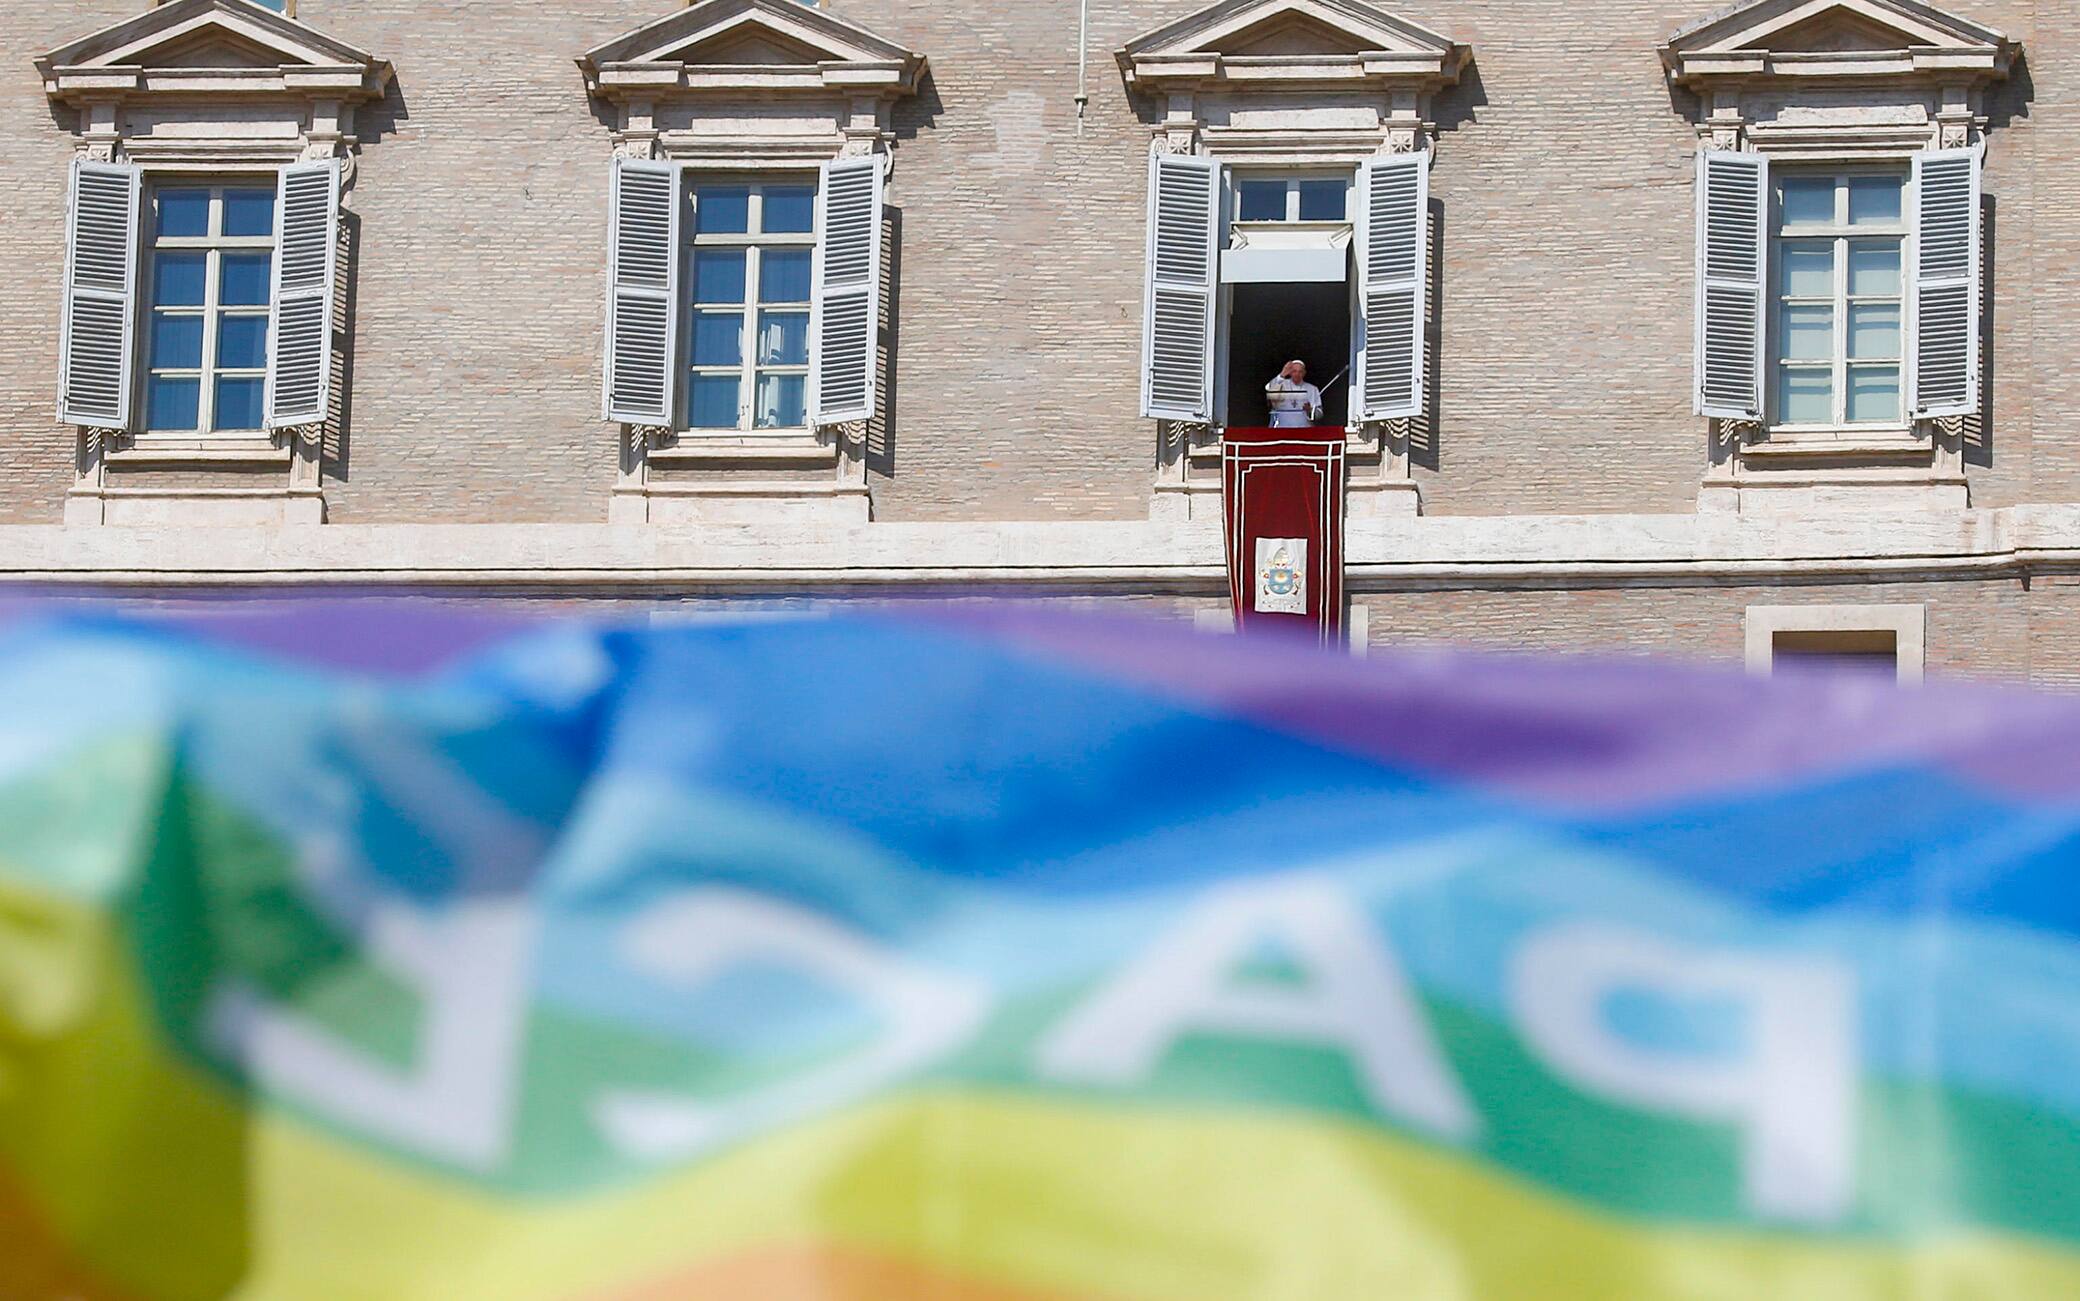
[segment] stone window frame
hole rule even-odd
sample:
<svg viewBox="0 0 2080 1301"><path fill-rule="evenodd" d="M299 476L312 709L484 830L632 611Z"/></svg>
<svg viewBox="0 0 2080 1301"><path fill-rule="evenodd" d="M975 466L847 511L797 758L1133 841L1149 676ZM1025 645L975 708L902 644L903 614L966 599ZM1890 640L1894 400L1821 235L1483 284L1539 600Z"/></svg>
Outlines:
<svg viewBox="0 0 2080 1301"><path fill-rule="evenodd" d="M294 163L339 160L341 214L347 210L357 167L356 108L385 97L394 71L389 63L251 0L165 0L138 15L68 43L34 60L49 100L77 113L76 153L89 161L127 163L140 169L145 202L158 189L278 180L279 170ZM112 503L128 497L175 501L198 521L238 509L236 498L281 498L285 523L318 523L323 521L322 470L327 430L322 424L239 437L144 431L144 366L136 364L134 380L138 397L130 429L81 431L75 451L75 480L66 502L67 523L103 523ZM110 467L128 470L282 470L254 489L200 490L110 483ZM152 58L158 48L206 42L213 37L280 58L274 66L179 65ZM145 361L148 296L139 284L133 362ZM149 208L140 211L139 278L151 264L144 223Z"/></svg>
<svg viewBox="0 0 2080 1301"><path fill-rule="evenodd" d="M813 172L740 173L706 169L680 172L680 183L690 189L744 185L757 197L749 206L760 211L760 230L743 232L700 232L700 204L694 206L694 219L682 241L681 255L705 248L740 248L746 250L744 299L736 303L701 302L698 298L698 272L686 275L686 355L678 360L681 371L690 374L699 368L692 354L700 316L734 314L742 324L740 355L736 368L739 389L738 424L729 427L694 425L691 380L679 405L676 425L683 437L714 438L756 437L796 441L812 431L806 410L803 424L760 427L756 424L757 380L760 373L801 371L806 382L809 363L762 365L756 361L758 320L768 308L761 285L765 251L774 249L807 251L813 259L823 236L813 219L806 232L772 232L763 228L765 189L809 187L813 212L817 175ZM813 301L803 301L797 306L804 320L813 319ZM781 304L793 314L797 304Z"/></svg>
<svg viewBox="0 0 2080 1301"><path fill-rule="evenodd" d="M894 178L892 112L895 101L915 93L926 72L925 58L802 0L699 0L591 49L576 60L588 94L612 111L610 154L674 163L688 187L705 175L808 174L835 160L881 155L889 181ZM689 499L700 518L743 523L781 509L823 511L839 522L863 522L872 515L865 456L875 423L886 418L885 399L875 421L783 431L688 429L683 401L671 426L627 425L609 511L612 522L649 522L667 498ZM701 63L701 47L762 32L817 52L814 62ZM752 135L700 128L701 121L778 107L799 112L795 129ZM661 481L652 470L693 474L691 480ZM829 479L804 483L801 474L826 471Z"/></svg>
<svg viewBox="0 0 2080 1301"><path fill-rule="evenodd" d="M1214 158L1227 170L1348 175L1355 189L1357 169L1369 159L1436 148L1433 100L1458 82L1472 59L1471 48L1363 0L1218 0L1213 4L1131 40L1114 54L1130 93L1148 97L1162 108L1153 146L1157 151ZM1219 425L1160 420L1152 513L1157 518L1191 518L1219 512ZM1412 476L1409 452L1416 421L1399 420L1355 426L1348 447L1352 468L1347 497L1351 514L1419 515L1420 491ZM1302 23L1341 38L1349 49L1267 55L1233 55L1220 52L1223 43L1282 22ZM1338 99L1376 104L1378 117L1372 126L1307 121L1304 105ZM1235 108L1299 105L1281 121L1236 122ZM1225 349L1215 343L1216 375L1226 373Z"/></svg>
<svg viewBox="0 0 2080 1301"><path fill-rule="evenodd" d="M1907 318L1915 251L1912 215L1916 203L1911 165L1873 159L1837 165L1801 159L1796 165L1771 170L1767 237L1771 271L1763 286L1765 325L1763 340L1766 425L1773 438L1820 442L1830 447L1855 446L1855 440L1872 437L1889 440L1914 436L1914 418L1906 409L1907 356L1912 322ZM1847 283L1853 261L1846 253L1834 270L1828 299L1835 336L1828 356L1834 404L1841 414L1819 422L1793 422L1782 417L1777 382L1787 360L1781 354L1779 302L1782 298L1783 250L1787 244L1810 243L1824 238L1839 248L1858 242L1895 241L1899 250L1899 277L1895 297L1901 343L1896 357L1875 359L1892 363L1897 374L1899 409L1893 420L1855 422L1848 417L1849 375L1858 362L1849 356L1846 332L1854 311L1848 300L1857 297ZM1857 176L1882 176L1900 181L1900 219L1885 228L1858 228L1837 221L1820 230L1785 228L1776 196L1786 177L1823 177L1850 191Z"/></svg>
<svg viewBox="0 0 2080 1301"><path fill-rule="evenodd" d="M1998 30L1911 0L1756 0L1696 22L1673 35L1659 52L1671 87L1697 96L1697 137L1706 149L1764 154L1773 173L1769 243L1775 246L1774 172L1808 167L1842 169L1880 165L1909 171L1905 197L1912 212L1914 159L1927 152L1982 144L1989 122L1984 103L1986 87L2006 77L2020 47ZM1699 499L1701 508L1739 509L1743 494L1768 486L1799 488L1825 496L1871 487L1914 493L1916 505L1963 508L1968 502L1963 469L1963 418L1919 419L1904 410L1897 426L1844 425L1829 429L1780 428L1764 422L1710 420L1709 468ZM1799 49L1798 29L1816 30L1830 20L1848 25L1860 38L1841 49ZM1769 382L1773 324L1774 275L1765 278L1764 378ZM1911 299L1914 232L1903 241L1903 300ZM1914 325L1903 301L1903 333ZM1764 393L1764 411L1774 408L1774 394Z"/></svg>
<svg viewBox="0 0 2080 1301"><path fill-rule="evenodd" d="M1889 633L1893 638L1898 683L1916 685L1925 677L1926 607L1921 604L1842 604L1750 605L1743 614L1745 665L1751 675L1766 677L1773 673L1777 653L1775 642L1779 633Z"/></svg>
<svg viewBox="0 0 2080 1301"><path fill-rule="evenodd" d="M222 323L233 319L269 321L273 313L271 273L268 296L262 303L228 304L221 302L224 258L266 252L270 266L280 254L280 236L273 219L277 198L274 187L265 189L269 210L268 234L261 236L226 234L220 222L228 207L224 196L236 189L262 190L247 180L196 177L193 181L169 176L145 185L140 202L140 243L136 385L141 406L134 422L135 436L155 449L177 439L198 451L253 437L256 426L221 427L217 423L216 380L227 378L266 382L265 345L259 369L221 366ZM198 385L195 430L152 430L151 381L164 370L184 379L191 370ZM198 304L161 304L153 288L161 259L188 253L205 254L203 301ZM169 191L198 191L207 196L210 230L199 236L167 235L158 227L159 198ZM202 323L196 367L163 367L153 337L160 314L176 319L195 318Z"/></svg>

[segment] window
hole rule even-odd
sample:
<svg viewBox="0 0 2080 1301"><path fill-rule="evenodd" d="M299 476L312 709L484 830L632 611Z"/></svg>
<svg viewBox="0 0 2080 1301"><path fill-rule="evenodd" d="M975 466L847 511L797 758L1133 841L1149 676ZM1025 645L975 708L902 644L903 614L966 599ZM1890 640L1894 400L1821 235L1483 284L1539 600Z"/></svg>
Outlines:
<svg viewBox="0 0 2080 1301"><path fill-rule="evenodd" d="M1924 675L1925 609L1919 604L1816 605L1750 606L1744 614L1746 661L1750 673L1766 677L1779 669L1828 668L1875 672L1904 683L1919 683Z"/></svg>
<svg viewBox="0 0 2080 1301"><path fill-rule="evenodd" d="M1903 424L1904 268L1906 264L1906 177L1902 171L1830 173L1786 170L1776 173L1773 200L1773 306L1771 340L1773 424L1795 428Z"/></svg>
<svg viewBox="0 0 2080 1301"><path fill-rule="evenodd" d="M275 242L276 188L271 186L161 187L153 191L149 214L151 250L148 278L145 427L149 432L258 432L264 425L272 271Z"/></svg>
<svg viewBox="0 0 2080 1301"><path fill-rule="evenodd" d="M1429 264L1429 152L1377 155L1350 173L1230 169L1215 157L1161 152L1151 155L1142 360L1142 414L1151 419L1246 426L1265 420L1264 386L1287 359L1301 359L1323 391L1326 421L1343 425L1412 419L1423 413Z"/></svg>
<svg viewBox="0 0 2080 1301"><path fill-rule="evenodd" d="M807 427L807 395L817 183L813 178L758 182L696 181L691 283L690 373L685 423L696 430L799 430Z"/></svg>
<svg viewBox="0 0 2080 1301"><path fill-rule="evenodd" d="M1236 179L1236 220L1254 222L1342 222L1348 219L1349 176L1243 176Z"/></svg>

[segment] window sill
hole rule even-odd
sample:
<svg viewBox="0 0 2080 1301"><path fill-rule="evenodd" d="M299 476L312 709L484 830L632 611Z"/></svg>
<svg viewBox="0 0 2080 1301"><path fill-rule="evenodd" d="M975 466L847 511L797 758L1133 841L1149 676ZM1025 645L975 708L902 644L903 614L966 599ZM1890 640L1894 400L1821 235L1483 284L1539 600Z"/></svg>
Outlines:
<svg viewBox="0 0 2080 1301"><path fill-rule="evenodd" d="M1901 454L1926 450L1931 444L1917 427L1911 425L1889 426L1860 425L1837 427L1800 426L1765 429L1762 438L1743 447L1743 454L1752 457L1874 455Z"/></svg>
<svg viewBox="0 0 2080 1301"><path fill-rule="evenodd" d="M655 463L778 462L828 464L837 460L838 448L835 440L808 429L764 431L760 433L678 430L664 444L651 447L649 458Z"/></svg>
<svg viewBox="0 0 2080 1301"><path fill-rule="evenodd" d="M134 436L127 445L106 454L110 464L288 464L293 458L292 448L270 435L217 437L175 436L140 434Z"/></svg>

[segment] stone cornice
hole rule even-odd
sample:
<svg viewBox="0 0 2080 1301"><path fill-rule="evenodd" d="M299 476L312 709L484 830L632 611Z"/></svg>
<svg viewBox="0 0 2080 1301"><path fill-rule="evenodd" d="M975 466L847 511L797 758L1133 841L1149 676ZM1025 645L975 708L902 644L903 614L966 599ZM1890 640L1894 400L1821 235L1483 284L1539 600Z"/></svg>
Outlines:
<svg viewBox="0 0 2080 1301"><path fill-rule="evenodd" d="M268 97L349 103L382 98L391 76L390 64L249 0L176 0L50 51L34 61L49 98L72 106L164 98L235 98ZM239 50L248 61L234 66L184 63L182 53L215 41Z"/></svg>
<svg viewBox="0 0 2080 1301"><path fill-rule="evenodd" d="M893 99L914 93L926 67L924 58L857 25L789 0L703 0L588 51L576 60L590 93L609 100L650 102L682 96L758 97L835 94ZM777 54L762 62L715 59L712 52L740 42L766 40Z"/></svg>
<svg viewBox="0 0 2080 1301"><path fill-rule="evenodd" d="M1433 90L1456 83L1470 54L1468 48L1360 0L1220 0L1215 5L1132 40L1115 55L1129 88L1156 93L1224 86L1240 91L1255 88L1382 89L1398 86ZM1308 29L1325 33L1345 48L1273 53L1230 52L1222 46L1284 22L1305 24Z"/></svg>
<svg viewBox="0 0 2080 1301"><path fill-rule="evenodd" d="M1911 0L1757 0L1679 31L1659 53L1673 83L1697 90L1714 85L1769 83L1804 84L1856 81L1916 81L1934 85L1976 85L2005 78L2020 47L2000 31ZM1859 38L1841 48L1803 47L1798 32L1821 30L1832 24L1846 25Z"/></svg>
<svg viewBox="0 0 2080 1301"><path fill-rule="evenodd" d="M1212 594L1226 589L1217 521L814 525L778 520L767 526L581 525L342 525L280 528L0 527L0 582L54 586L269 588L299 585L598 593L670 587L675 592L869 591L987 586L1031 592L1128 590ZM1353 520L1347 537L1352 590L1535 585L1565 587L1791 579L1994 578L2080 570L2080 504L1904 514L1844 513L1828 518L1699 514L1476 517Z"/></svg>

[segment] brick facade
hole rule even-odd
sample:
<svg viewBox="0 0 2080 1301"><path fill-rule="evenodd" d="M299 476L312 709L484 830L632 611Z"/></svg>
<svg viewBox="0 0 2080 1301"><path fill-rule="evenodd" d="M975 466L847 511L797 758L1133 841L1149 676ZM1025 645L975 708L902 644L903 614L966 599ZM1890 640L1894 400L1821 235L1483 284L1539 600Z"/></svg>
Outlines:
<svg viewBox="0 0 2080 1301"><path fill-rule="evenodd" d="M322 474L330 525L604 524L622 433L597 419L610 112L587 96L575 56L669 11L674 0L299 0L297 19L394 64L389 97L360 111L347 294L352 405ZM1137 415L1146 150L1162 106L1128 94L1112 54L1135 36L1192 10L1189 0L1092 3L1089 112L1079 131L1075 107L1077 1L828 0L829 11L929 58L929 77L892 115L896 292L884 427L866 465L876 524L1148 520L1157 430ZM1669 87L1656 47L1715 7L1699 0L1631 0L1560 8L1521 0L1409 0L1386 7L1473 48L1471 71L1434 103L1442 264L1436 438L1411 457L1426 516L1690 514L1706 467L1705 423L1690 413L1695 97ZM2080 374L2070 362L2080 310L2080 207L2061 163L2080 141L2080 33L2032 0L1947 0L1949 9L2006 31L2027 53L1987 102L1993 258L1991 425L1974 430L1965 457L1974 510L2080 500ZM15 52L0 95L0 524L56 524L71 480L74 432L52 420L66 163L77 122L47 100L28 57L137 12L145 0L0 6L0 47ZM1375 639L1472 637L1528 644L1738 650L1740 608L1769 599L1880 600L1838 565L1814 589L1717 585L1456 591L1434 585L1364 593ZM1885 596L1930 605L1930 664L2066 681L2080 672L2080 654L2064 649L2062 587L2009 577L1884 584Z"/></svg>

